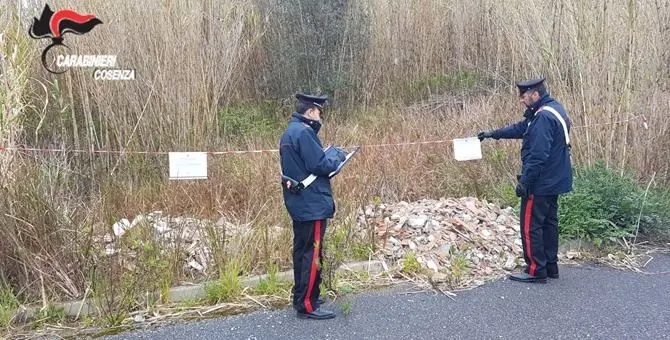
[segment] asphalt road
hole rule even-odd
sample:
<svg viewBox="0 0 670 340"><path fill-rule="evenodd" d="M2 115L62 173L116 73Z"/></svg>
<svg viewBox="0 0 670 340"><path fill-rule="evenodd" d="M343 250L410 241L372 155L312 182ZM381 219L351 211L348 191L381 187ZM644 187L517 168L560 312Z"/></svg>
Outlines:
<svg viewBox="0 0 670 340"><path fill-rule="evenodd" d="M338 312L338 318L320 321L297 319L291 309L276 311L262 311L250 314L168 326L154 329L116 335L108 339L380 339L536 339L540 338L561 339L670 339L670 274L645 275L599 267L561 267L560 279L552 279L546 284L528 284L501 279L475 289L458 293L454 301L445 296L432 293L407 294L413 287L401 287L390 290L351 296L351 312L345 318L339 308L339 300L330 305ZM670 272L670 256L659 256L647 265L646 272Z"/></svg>

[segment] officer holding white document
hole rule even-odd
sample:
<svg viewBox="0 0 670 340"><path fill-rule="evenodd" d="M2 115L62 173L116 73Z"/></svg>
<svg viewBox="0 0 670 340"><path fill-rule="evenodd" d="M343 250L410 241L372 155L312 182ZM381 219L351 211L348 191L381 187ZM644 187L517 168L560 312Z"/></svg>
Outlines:
<svg viewBox="0 0 670 340"><path fill-rule="evenodd" d="M520 230L524 257L527 267L520 273L511 275L509 279L517 281L546 283L547 277L559 278L558 267L558 195L572 191L573 177L570 153L570 138L569 134L571 123L565 108L548 93L544 83L545 78L517 82L520 103L526 107L523 121L496 130L480 132L478 136L482 142L485 138L504 139L523 139L521 150L522 169L515 192L521 199Z"/></svg>
<svg viewBox="0 0 670 340"><path fill-rule="evenodd" d="M324 319L334 318L336 313L319 307L322 303L320 296L322 246L327 220L335 215L335 207L329 175L336 170L346 158L346 151L332 147L325 151L317 135L322 125L320 114L327 101L327 96L316 96L299 93L295 96L298 100L297 106L280 141L280 151L283 194L285 206L293 222L294 239L293 244L294 285L293 294L293 306L299 318Z"/></svg>

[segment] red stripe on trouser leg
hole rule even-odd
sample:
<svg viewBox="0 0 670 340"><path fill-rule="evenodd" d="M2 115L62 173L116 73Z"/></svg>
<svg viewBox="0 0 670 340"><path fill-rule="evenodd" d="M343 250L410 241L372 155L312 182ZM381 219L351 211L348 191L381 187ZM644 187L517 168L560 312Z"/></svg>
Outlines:
<svg viewBox="0 0 670 340"><path fill-rule="evenodd" d="M534 196L531 194L526 203L524 221L524 233L526 249L527 256L530 261L529 275L535 276L536 272L536 264L532 256L532 251L530 234L530 230L532 218L532 211L534 200Z"/></svg>
<svg viewBox="0 0 670 340"><path fill-rule="evenodd" d="M321 234L321 220L315 221L314 244L313 248L313 252L308 289L304 300L306 311L309 313L314 312L311 304L311 296L316 277L317 269L317 263L319 259L319 254Z"/></svg>

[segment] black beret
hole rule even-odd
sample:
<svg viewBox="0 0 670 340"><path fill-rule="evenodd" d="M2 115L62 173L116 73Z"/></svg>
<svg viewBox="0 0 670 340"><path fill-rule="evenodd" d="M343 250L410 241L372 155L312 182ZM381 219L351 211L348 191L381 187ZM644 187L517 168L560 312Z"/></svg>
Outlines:
<svg viewBox="0 0 670 340"><path fill-rule="evenodd" d="M313 105L321 109L327 104L328 98L326 95L322 96L309 95L301 93L296 93L296 97L300 102L308 104Z"/></svg>

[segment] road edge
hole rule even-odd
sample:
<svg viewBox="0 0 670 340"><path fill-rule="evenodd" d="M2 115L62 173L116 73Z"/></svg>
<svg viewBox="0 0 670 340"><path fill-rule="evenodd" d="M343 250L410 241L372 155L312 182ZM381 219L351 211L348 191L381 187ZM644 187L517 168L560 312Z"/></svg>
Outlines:
<svg viewBox="0 0 670 340"><path fill-rule="evenodd" d="M170 303L207 298L205 286L217 281L207 281L197 284L176 286L169 289L168 300ZM55 303L52 305L56 308L62 308L67 316L80 316L99 315L96 307L91 299L84 299ZM381 261L375 260L367 261L351 262L341 264L337 271L359 271L363 270L372 275L376 275L385 271L385 266ZM21 306L13 315L14 319L25 320L32 318L43 307L35 306ZM255 287L268 278L268 274L264 274L244 278L241 283L243 287ZM277 279L293 282L293 270L281 272L276 275Z"/></svg>

